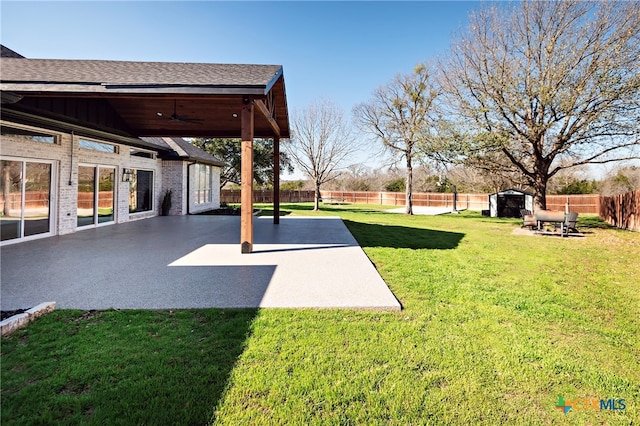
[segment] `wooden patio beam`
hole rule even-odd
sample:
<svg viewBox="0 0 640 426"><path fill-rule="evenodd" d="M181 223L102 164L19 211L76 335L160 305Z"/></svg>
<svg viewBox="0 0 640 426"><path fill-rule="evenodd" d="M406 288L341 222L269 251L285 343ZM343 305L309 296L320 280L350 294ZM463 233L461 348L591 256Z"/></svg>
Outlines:
<svg viewBox="0 0 640 426"><path fill-rule="evenodd" d="M254 101L257 110L266 118L276 137L280 137L281 131L280 133L280 128L275 119L273 118L264 101L258 99Z"/></svg>
<svg viewBox="0 0 640 426"><path fill-rule="evenodd" d="M241 111L241 252L244 254L252 252L253 248L253 144L254 122L254 104L253 100L246 98Z"/></svg>

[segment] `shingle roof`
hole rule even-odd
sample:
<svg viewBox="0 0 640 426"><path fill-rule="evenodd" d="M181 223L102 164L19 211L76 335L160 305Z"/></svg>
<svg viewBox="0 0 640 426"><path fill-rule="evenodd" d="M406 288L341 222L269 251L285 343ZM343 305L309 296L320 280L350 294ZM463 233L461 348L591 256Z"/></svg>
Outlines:
<svg viewBox="0 0 640 426"><path fill-rule="evenodd" d="M0 90L3 95L3 103L7 110L37 114L53 112L83 120L87 119L75 116L72 110L50 110L60 105L38 101L43 98L78 99L95 104L106 101L121 122L117 129L132 137L147 136L239 137L241 133L240 120L228 119L236 116L242 105L250 100L265 102L269 105L268 113L255 114L254 137L290 137L290 132L283 69L281 65L187 63L183 62L145 62L97 60L35 59L1 57L0 62ZM181 111L202 124L183 128L179 122L158 121L159 113L169 112L176 101L181 102ZM90 127L96 123L86 123Z"/></svg>
<svg viewBox="0 0 640 426"><path fill-rule="evenodd" d="M0 57L20 58L24 58L24 56L23 56L9 48L3 45L0 45Z"/></svg>
<svg viewBox="0 0 640 426"><path fill-rule="evenodd" d="M181 158L218 166L223 166L226 164L221 160L201 149L193 145L182 138L170 138L148 137L143 137L142 140L153 144L164 150L172 150ZM177 145L182 152L178 152L168 143L167 139Z"/></svg>
<svg viewBox="0 0 640 426"><path fill-rule="evenodd" d="M1 78L3 82L27 82L116 85L222 86L268 86L283 68L278 65L182 63L172 62L140 62L93 60L22 59L2 57L2 73Z"/></svg>

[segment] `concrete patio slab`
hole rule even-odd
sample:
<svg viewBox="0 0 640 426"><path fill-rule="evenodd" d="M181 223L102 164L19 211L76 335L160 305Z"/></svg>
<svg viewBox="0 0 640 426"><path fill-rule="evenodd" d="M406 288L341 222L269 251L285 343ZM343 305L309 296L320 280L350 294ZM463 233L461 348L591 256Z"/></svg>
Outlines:
<svg viewBox="0 0 640 426"><path fill-rule="evenodd" d="M168 309L214 307L225 308L341 308L399 310L400 305L340 218L283 217L278 225L274 225L270 217L254 218L254 253L241 255L239 242L240 218L231 216L172 216L159 217L81 231L68 235L37 240L6 246L1 249L1 310L30 308L44 301L55 300L58 308L95 309L119 308Z"/></svg>

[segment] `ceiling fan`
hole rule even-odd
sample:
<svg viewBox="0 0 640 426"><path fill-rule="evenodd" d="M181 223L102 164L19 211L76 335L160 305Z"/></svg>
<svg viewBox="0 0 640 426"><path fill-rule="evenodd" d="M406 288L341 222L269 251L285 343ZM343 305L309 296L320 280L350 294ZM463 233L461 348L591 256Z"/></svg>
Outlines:
<svg viewBox="0 0 640 426"><path fill-rule="evenodd" d="M177 106L177 103L175 99L174 102L174 112L169 118L170 121L174 121L178 122L182 124L202 124L203 120L202 119L198 119L190 118L186 116L178 115L176 110Z"/></svg>

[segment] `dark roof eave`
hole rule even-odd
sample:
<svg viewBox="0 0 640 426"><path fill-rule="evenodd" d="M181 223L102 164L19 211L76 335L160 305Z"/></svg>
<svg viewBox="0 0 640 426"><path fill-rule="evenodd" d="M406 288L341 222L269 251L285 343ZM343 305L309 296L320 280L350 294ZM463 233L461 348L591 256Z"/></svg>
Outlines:
<svg viewBox="0 0 640 426"><path fill-rule="evenodd" d="M154 94L164 95L181 94L206 95L245 95L264 96L267 92L265 86L192 86L122 85L88 84L54 83L42 83L30 84L6 82L0 83L0 90L4 91L23 92L37 92L74 93L113 94L139 94L143 95Z"/></svg>
<svg viewBox="0 0 640 426"><path fill-rule="evenodd" d="M226 166L226 163L216 161L206 160L194 157L188 157L188 160L191 161L202 164L212 165L213 166L222 167Z"/></svg>
<svg viewBox="0 0 640 426"><path fill-rule="evenodd" d="M267 84L264 91L265 95L269 92L278 80L279 79L283 76L283 68L281 67L278 71L273 77Z"/></svg>
<svg viewBox="0 0 640 426"><path fill-rule="evenodd" d="M24 124L39 127L44 127L59 132L75 132L77 135L82 136L98 138L113 142L135 147L150 149L158 152L163 151L169 151L168 147L164 148L135 137L111 132L62 121L26 112L4 108L2 112L2 119L9 123L13 121L20 124Z"/></svg>
<svg viewBox="0 0 640 426"><path fill-rule="evenodd" d="M530 192L521 189L513 188L508 188L488 195L490 196L495 195L511 191L521 193L525 195L533 196L534 194Z"/></svg>
<svg viewBox="0 0 640 426"><path fill-rule="evenodd" d="M185 161L192 162L195 164L203 164L210 165L218 167L222 167L226 166L226 163L220 161L205 159L190 155L186 156L178 154L176 151L164 151L161 155L159 152L159 158L166 160L181 161Z"/></svg>

